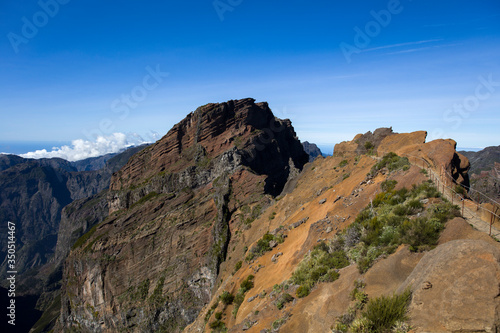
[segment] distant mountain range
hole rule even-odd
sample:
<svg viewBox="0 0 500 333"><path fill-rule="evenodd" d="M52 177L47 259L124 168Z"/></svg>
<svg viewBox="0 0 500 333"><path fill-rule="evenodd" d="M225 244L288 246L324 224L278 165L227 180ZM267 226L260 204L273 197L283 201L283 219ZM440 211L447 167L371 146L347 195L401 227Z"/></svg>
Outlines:
<svg viewBox="0 0 500 333"><path fill-rule="evenodd" d="M87 220L81 230L74 230L66 245L59 234L64 235L64 228L60 229L61 219L65 222L70 211L63 209L73 202L87 202L93 198L99 199L109 186L112 174L120 169L133 154L145 148L145 146L131 148L121 153L107 155L75 162L69 162L59 158L45 159L27 159L14 155L0 155L0 227L0 233L7 235L7 221L15 222L17 243L16 252L16 269L19 273L17 277L17 296L32 295L37 297L53 283L60 284L61 263L74 241L95 223L102 221L102 216ZM0 266L1 286L6 287L6 278L7 264L4 260ZM0 240L0 258L6 258L7 250L7 238L3 236ZM102 210L100 214L107 215L107 210ZM57 252L55 248L59 244Z"/></svg>

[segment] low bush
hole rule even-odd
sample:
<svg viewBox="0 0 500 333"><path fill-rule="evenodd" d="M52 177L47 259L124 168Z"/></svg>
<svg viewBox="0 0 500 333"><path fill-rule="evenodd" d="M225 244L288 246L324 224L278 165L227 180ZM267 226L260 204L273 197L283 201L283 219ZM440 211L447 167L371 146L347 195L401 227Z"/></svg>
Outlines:
<svg viewBox="0 0 500 333"><path fill-rule="evenodd" d="M395 180L386 180L381 183L381 187L382 191L386 192L391 191L394 189L397 184L397 181Z"/></svg>
<svg viewBox="0 0 500 333"><path fill-rule="evenodd" d="M266 233L257 243L256 245L251 248L250 252L245 259L246 261L250 261L257 257L258 257L271 250L271 245L269 244L273 241L277 243L283 243L284 239L282 235L273 235L269 233Z"/></svg>
<svg viewBox="0 0 500 333"><path fill-rule="evenodd" d="M418 186L414 185L411 190L404 188L396 190L394 181L387 181L382 183L382 188L386 190L376 195L371 204L361 211L356 218L354 223L332 242L332 247L345 251L351 261L356 262L361 273L365 273L379 256L391 254L400 244L409 244L412 251L420 251L430 249L435 246L446 221L458 215L459 211L457 206L452 205L442 198L432 205L424 206L424 199L433 198L440 198L440 194L430 181L426 181Z"/></svg>
<svg viewBox="0 0 500 333"><path fill-rule="evenodd" d="M237 272L242 266L242 261L238 261L235 265L234 272Z"/></svg>
<svg viewBox="0 0 500 333"><path fill-rule="evenodd" d="M233 303L234 299L234 295L233 295L227 291L225 291L220 295L220 299L225 305L229 305Z"/></svg>
<svg viewBox="0 0 500 333"><path fill-rule="evenodd" d="M373 176L377 174L377 172L386 167L390 172L398 170L403 170L405 171L409 169L410 165L409 160L405 157L399 157L396 153L390 152L383 157L377 164L373 166L369 174L369 175Z"/></svg>
<svg viewBox="0 0 500 333"><path fill-rule="evenodd" d="M382 296L378 298L372 299L367 303L365 311L362 313L362 317L366 319L369 332L387 332L398 322L407 320L407 309L411 299L411 291L408 289L399 295L395 294L391 296Z"/></svg>
<svg viewBox="0 0 500 333"><path fill-rule="evenodd" d="M287 293L283 293L276 302L276 305L279 310L283 309L283 308L285 304L293 301L294 299L294 297Z"/></svg>
<svg viewBox="0 0 500 333"><path fill-rule="evenodd" d="M310 287L306 285L300 285L296 291L296 295L298 298L302 298L308 296L310 292Z"/></svg>
<svg viewBox="0 0 500 333"><path fill-rule="evenodd" d="M297 291L297 297L303 297L308 295L312 287L318 282L331 282L336 280L339 276L337 269L345 267L349 265L349 259L343 250L331 250L329 246L324 243L320 243L310 252L298 266L290 279L292 283L300 285Z"/></svg>
<svg viewBox="0 0 500 333"><path fill-rule="evenodd" d="M216 332L224 332L226 329L225 323L219 320L215 320L209 324L209 327Z"/></svg>
<svg viewBox="0 0 500 333"><path fill-rule="evenodd" d="M253 282L254 277L253 275L249 275L247 278L240 283L240 288L243 290L243 294L254 287L254 283Z"/></svg>
<svg viewBox="0 0 500 333"><path fill-rule="evenodd" d="M467 196L467 192L465 188L460 185L457 184L454 188L454 191L458 194L464 196L462 197L466 197Z"/></svg>
<svg viewBox="0 0 500 333"><path fill-rule="evenodd" d="M246 292L254 287L254 285L253 281L254 277L253 275L248 275L247 278L240 283L240 288L234 298L234 308L232 313L235 318L239 309L239 308L243 302L245 297Z"/></svg>

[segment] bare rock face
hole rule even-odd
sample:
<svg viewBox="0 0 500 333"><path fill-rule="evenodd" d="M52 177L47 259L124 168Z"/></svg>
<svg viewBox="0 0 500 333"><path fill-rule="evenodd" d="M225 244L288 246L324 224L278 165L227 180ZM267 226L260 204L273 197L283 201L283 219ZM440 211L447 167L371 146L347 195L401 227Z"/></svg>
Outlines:
<svg viewBox="0 0 500 333"><path fill-rule="evenodd" d="M400 287L398 291L400 292L409 287L413 290L413 295L410 307L411 322L417 332L497 332L500 327L500 301L498 297L500 292L498 283L500 276L500 249L482 240L455 240L441 245L424 256L407 279Z"/></svg>
<svg viewBox="0 0 500 333"><path fill-rule="evenodd" d="M252 98L218 104L208 104L199 108L173 127L161 140L133 156L121 170L113 175L108 196L109 217L79 240L65 263L60 329L99 332L149 332L154 331L177 332L195 320L203 306L208 303L217 284L220 264L225 259L234 226L241 226L243 222L269 202L271 196L279 194L289 178L307 162L308 158L289 121L275 118L266 103L256 103Z"/></svg>
<svg viewBox="0 0 500 333"><path fill-rule="evenodd" d="M129 207L146 195L153 192L166 193L181 189L185 187L194 188L205 185L224 173L232 173L238 166L247 166L256 173L266 175L265 191L274 195L279 194L288 178L290 158L298 169L309 159L296 137L289 120L276 119L266 103L256 103L252 98L218 104L208 104L199 108L173 127L161 140L134 156L124 168L114 175L111 182L109 198L110 212Z"/></svg>

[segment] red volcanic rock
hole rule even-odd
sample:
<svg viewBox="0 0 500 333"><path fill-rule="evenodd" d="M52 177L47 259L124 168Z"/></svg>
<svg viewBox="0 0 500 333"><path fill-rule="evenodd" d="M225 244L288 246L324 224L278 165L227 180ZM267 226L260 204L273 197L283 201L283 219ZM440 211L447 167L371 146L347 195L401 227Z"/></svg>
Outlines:
<svg viewBox="0 0 500 333"><path fill-rule="evenodd" d="M173 127L161 140L133 156L121 170L113 175L108 198L110 216L78 241L65 266L60 329L66 330L114 332L119 331L136 332L154 331L177 332L195 319L202 307L208 303L217 284L220 266L226 257L233 230L248 227L248 221L256 218L271 201L271 196L279 194L287 182L309 160L289 121L275 118L266 103L255 103L253 98L217 104L208 104L199 108Z"/></svg>
<svg viewBox="0 0 500 333"><path fill-rule="evenodd" d="M469 178L468 173L470 166L469 160L463 155L456 151L456 141L449 139L446 140L440 139L425 143L427 132L423 131L418 131L410 133L394 133L391 128L381 128L374 131L374 133L369 132L356 135L352 141L347 141L336 145L334 151L334 156L339 156L356 154L375 153L380 157L390 152L409 158L411 162L424 167L431 167L437 173L452 179L457 183L469 187Z"/></svg>
<svg viewBox="0 0 500 333"><path fill-rule="evenodd" d="M110 212L129 207L146 195L153 192L160 193L174 192L185 187L194 188L205 185L224 173L231 173L241 166L249 167L255 174L266 175L266 192L275 195L279 194L287 180L291 161L295 168L300 169L309 159L297 138L290 121L275 118L267 103L255 103L252 98L216 104L208 104L199 108L173 127L164 137L153 145L133 156L125 166L112 177L109 196Z"/></svg>

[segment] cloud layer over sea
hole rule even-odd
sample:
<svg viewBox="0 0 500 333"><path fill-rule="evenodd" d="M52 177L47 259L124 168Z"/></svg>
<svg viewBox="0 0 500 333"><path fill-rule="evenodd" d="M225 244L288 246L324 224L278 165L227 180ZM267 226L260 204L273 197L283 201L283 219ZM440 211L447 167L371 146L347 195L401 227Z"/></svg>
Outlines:
<svg viewBox="0 0 500 333"><path fill-rule="evenodd" d="M106 136L100 136L94 141L79 139L72 141L71 145L64 145L60 147L54 147L49 151L45 149L38 150L18 155L24 158L31 158L35 159L46 158L61 158L70 161L76 161L92 157L96 157L111 153L116 153L126 148L147 143L151 143L159 139L158 133L152 133L147 140L135 133L130 134L118 133L113 133L112 135Z"/></svg>

